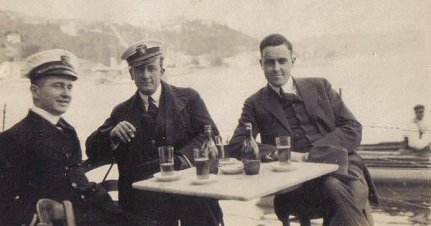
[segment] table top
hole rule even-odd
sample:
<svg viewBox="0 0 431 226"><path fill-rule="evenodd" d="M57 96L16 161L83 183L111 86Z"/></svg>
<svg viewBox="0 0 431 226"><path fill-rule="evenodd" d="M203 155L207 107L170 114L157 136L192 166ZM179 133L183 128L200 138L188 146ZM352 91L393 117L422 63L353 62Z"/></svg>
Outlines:
<svg viewBox="0 0 431 226"><path fill-rule="evenodd" d="M132 185L134 189L178 194L219 199L246 201L280 192L296 186L310 180L335 171L338 169L338 165L332 164L293 162L294 170L286 172L279 172L273 171L271 164L276 164L277 162L271 163L261 163L260 171L258 175L232 174L225 174L213 175L217 178L210 183L197 185L192 183L196 176L196 170L194 167L180 171L178 171L181 175L178 180L170 181L160 181L155 178L151 178L146 180L136 182Z"/></svg>

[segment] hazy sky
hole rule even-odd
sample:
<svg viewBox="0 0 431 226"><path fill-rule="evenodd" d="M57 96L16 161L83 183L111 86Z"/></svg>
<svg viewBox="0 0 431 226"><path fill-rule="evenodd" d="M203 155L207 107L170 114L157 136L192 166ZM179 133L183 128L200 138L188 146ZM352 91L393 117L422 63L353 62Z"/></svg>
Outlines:
<svg viewBox="0 0 431 226"><path fill-rule="evenodd" d="M410 28L423 30L430 29L431 1L413 0L363 0L359 1L333 0L317 0L313 1L307 0L296 1L290 0L202 0L159 0L155 1L141 0L99 0L95 1L77 0L0 0L0 8L21 12L28 15L41 16L52 18L84 18L94 20L109 20L130 23L137 25L154 21L164 21L174 19L178 17L207 19L226 24L234 28L239 29L255 37L259 38L271 32L280 32L288 35L294 39L315 35L333 33L377 32L391 30L404 30Z"/></svg>

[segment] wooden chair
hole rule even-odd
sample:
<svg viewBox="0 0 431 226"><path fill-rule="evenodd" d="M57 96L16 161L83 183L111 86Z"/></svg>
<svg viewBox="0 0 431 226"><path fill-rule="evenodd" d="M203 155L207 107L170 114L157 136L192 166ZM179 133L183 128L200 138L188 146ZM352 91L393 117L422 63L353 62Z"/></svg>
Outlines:
<svg viewBox="0 0 431 226"><path fill-rule="evenodd" d="M36 207L37 213L39 220L38 226L52 226L56 225L71 226L76 226L74 213L72 203L69 201L58 202L50 199L40 199L37 203Z"/></svg>
<svg viewBox="0 0 431 226"><path fill-rule="evenodd" d="M109 165L109 167L102 180L99 184L100 185L108 192L118 191L118 180L116 179L107 179L115 163L115 159L108 159L97 161L93 161L86 159L82 164L84 168L86 173L97 168L104 166Z"/></svg>

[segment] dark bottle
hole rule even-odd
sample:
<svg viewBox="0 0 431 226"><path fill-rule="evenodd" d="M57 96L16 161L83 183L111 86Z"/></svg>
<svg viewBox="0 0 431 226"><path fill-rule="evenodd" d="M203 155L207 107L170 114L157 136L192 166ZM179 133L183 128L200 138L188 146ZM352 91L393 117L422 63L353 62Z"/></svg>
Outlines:
<svg viewBox="0 0 431 226"><path fill-rule="evenodd" d="M206 150L208 152L209 166L209 172L212 174L217 174L218 172L219 161L218 156L218 151L213 138L212 129L211 125L205 125L204 129L206 137L204 143L203 141L202 149Z"/></svg>
<svg viewBox="0 0 431 226"><path fill-rule="evenodd" d="M243 142L241 153L243 165L244 165L244 171L246 175L254 175L259 173L260 166L260 162L259 149L257 144L255 140L254 139L252 131L252 124L248 122L244 124L246 129L249 135L246 138Z"/></svg>

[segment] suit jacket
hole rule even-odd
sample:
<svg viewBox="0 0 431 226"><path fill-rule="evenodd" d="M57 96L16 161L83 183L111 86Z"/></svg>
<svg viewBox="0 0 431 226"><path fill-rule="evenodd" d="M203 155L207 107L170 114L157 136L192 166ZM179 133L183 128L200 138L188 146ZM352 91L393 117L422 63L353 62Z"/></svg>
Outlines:
<svg viewBox="0 0 431 226"><path fill-rule="evenodd" d="M332 89L330 84L326 79L320 78L298 78L294 80L298 93L305 105L305 108L311 120L323 137L313 143L308 156L308 161L317 162L347 163L348 160L349 165L356 165L363 170L366 179L370 189L370 200L377 203L377 196L374 185L364 162L354 150L359 146L361 140L362 126L348 109L338 94ZM246 100L239 120L239 124L235 130L233 137L230 143L230 151L233 156L239 157L243 138L248 135L243 125L246 122L251 122L253 126L253 135L255 136L260 132L262 145L260 145L261 155L265 155L270 150L274 149L275 137L279 136L293 134L277 95L269 85L261 89Z"/></svg>
<svg viewBox="0 0 431 226"><path fill-rule="evenodd" d="M110 200L109 195L103 189L88 181L81 165L81 148L75 130L65 122L69 132L69 136L33 111L29 111L28 115L21 121L8 130L0 134L0 217L2 224L9 225L22 224L29 224L32 216L36 211L36 202L42 198L49 198L57 201L70 200L75 208L87 205L105 202Z"/></svg>
<svg viewBox="0 0 431 226"><path fill-rule="evenodd" d="M89 158L95 161L114 157L119 167L119 199L121 206L127 208L129 202L133 202L131 193L134 192L131 186L133 182L148 178L154 173L159 171L158 160L151 159L144 153L151 150L143 150L143 142L139 139L140 135L145 129L140 122L140 116L143 112L143 104L140 96L137 91L131 98L115 107L110 116L103 125L90 135L86 142L86 153ZM161 140L165 140L164 145L173 145L177 159L181 159L183 166L189 167L190 165L185 163L183 156L186 156L189 160L193 160L193 148L201 148L204 138L204 125L211 125L215 132L218 133L214 123L209 114L204 102L195 90L188 88L181 88L169 85L162 81L162 90L157 119L156 117L157 126L156 130L161 128L165 133ZM118 148L112 151L109 134L113 127L122 121L127 121L134 125L136 129L135 137L129 144L121 143Z"/></svg>

